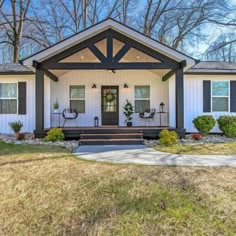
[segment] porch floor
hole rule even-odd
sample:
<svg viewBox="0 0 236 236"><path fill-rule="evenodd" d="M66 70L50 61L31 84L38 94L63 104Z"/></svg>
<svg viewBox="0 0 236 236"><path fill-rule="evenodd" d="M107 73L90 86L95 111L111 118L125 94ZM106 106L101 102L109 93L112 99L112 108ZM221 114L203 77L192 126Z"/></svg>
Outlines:
<svg viewBox="0 0 236 236"><path fill-rule="evenodd" d="M109 126L103 126L99 127L61 127L64 133L65 137L65 139L69 140L70 139L79 139L81 138L81 134L95 134L93 135L99 134L97 135L105 134L109 135L116 134L124 134L141 133L143 134L143 138L152 139L156 139L161 131L161 130L165 129L172 130L176 131L180 137L184 137L185 135L185 129L177 129L173 127L163 126L137 126L129 127ZM45 136L49 129L49 128L40 132L38 131L35 132L36 137L40 138Z"/></svg>

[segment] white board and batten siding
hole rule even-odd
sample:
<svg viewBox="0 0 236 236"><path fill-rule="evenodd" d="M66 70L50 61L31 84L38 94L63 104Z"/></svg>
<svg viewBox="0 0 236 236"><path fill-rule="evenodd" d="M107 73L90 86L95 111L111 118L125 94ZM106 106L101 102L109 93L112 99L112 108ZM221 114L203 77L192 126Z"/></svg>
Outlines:
<svg viewBox="0 0 236 236"><path fill-rule="evenodd" d="M0 133L3 133L7 134L9 133L13 133L9 126L9 122L20 121L23 123L23 127L22 132L30 132L32 133L35 129L35 75L0 75L0 83L11 83L26 82L26 113L25 115L13 114L0 114ZM45 94L44 100L45 104L45 110L44 114L45 120L45 125L46 127L50 127L50 113L48 112L50 109L50 81L46 76L45 81L45 90L44 94Z"/></svg>
<svg viewBox="0 0 236 236"><path fill-rule="evenodd" d="M221 115L236 115L236 113L226 112L215 112L207 113L203 112L203 81L205 80L216 81L227 81L236 80L236 76L234 75L185 75L184 86L184 98L185 103L184 110L185 127L188 133L189 132L197 132L192 123L192 120L196 117L200 115L212 115L216 119ZM214 132L220 132L219 128L217 126L211 131Z"/></svg>
<svg viewBox="0 0 236 236"><path fill-rule="evenodd" d="M59 77L59 82L51 82L51 112L53 112L53 103L57 100L59 103L59 111L62 112L64 108L69 108L69 89L70 85L81 85L85 86L85 113L79 113L77 121L70 121L66 123L66 126L76 126L74 125L89 127L94 126L94 117L99 117L99 125L101 125L101 86L119 86L119 126L125 126L125 117L123 114L123 107L127 99L131 101L133 105L135 100L134 87L136 85L150 85L150 108L155 108L159 112L159 105L162 101L165 103L167 112L169 109L169 93L168 82L162 82L161 78L157 74L147 71L142 70L138 71L132 70L119 70L114 73L109 72L106 70L86 70L82 71L72 71ZM139 118L139 114L134 114L133 119L133 126L143 126L146 122ZM156 113L154 121L150 121L145 125L157 126L160 122L158 113L157 115ZM167 115L163 115L162 120L162 125L168 125L168 119ZM96 84L97 88L92 88L92 84ZM125 82L128 86L128 88L124 88Z"/></svg>

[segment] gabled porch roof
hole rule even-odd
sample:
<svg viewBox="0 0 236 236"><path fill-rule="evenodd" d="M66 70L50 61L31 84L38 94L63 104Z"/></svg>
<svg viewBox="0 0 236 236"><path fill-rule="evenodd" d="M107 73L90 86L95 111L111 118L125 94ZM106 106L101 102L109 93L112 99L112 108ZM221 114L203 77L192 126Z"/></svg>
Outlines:
<svg viewBox="0 0 236 236"><path fill-rule="evenodd" d="M33 61L42 62L68 49L105 31L109 29L121 34L139 43L144 45L149 48L154 50L159 53L177 62L186 61L187 66L193 66L196 62L194 59L157 41L151 38L146 36L141 33L122 24L112 19L108 19L101 22L62 41L33 55L22 60L22 64L30 67L33 66Z"/></svg>

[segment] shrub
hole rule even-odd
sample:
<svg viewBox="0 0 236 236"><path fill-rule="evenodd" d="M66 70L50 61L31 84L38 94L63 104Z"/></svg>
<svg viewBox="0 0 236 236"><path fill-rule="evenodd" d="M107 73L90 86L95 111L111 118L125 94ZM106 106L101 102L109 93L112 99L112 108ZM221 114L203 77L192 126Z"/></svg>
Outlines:
<svg viewBox="0 0 236 236"><path fill-rule="evenodd" d="M173 145L177 143L178 143L178 136L176 132L174 131L169 131L165 129L161 131L160 134L160 138L159 143L162 145L168 146Z"/></svg>
<svg viewBox="0 0 236 236"><path fill-rule="evenodd" d="M197 133L194 133L191 135L194 140L200 140L202 138L201 134Z"/></svg>
<svg viewBox="0 0 236 236"><path fill-rule="evenodd" d="M16 121L14 122L10 122L9 125L10 127L14 132L16 134L20 132L23 126L23 123L20 121Z"/></svg>
<svg viewBox="0 0 236 236"><path fill-rule="evenodd" d="M194 125L197 130L204 136L206 135L212 130L216 123L215 118L214 120L213 116L209 115L202 115L204 116L199 116L194 119L193 122Z"/></svg>
<svg viewBox="0 0 236 236"><path fill-rule="evenodd" d="M62 129L58 128L52 128L52 129L48 131L47 135L44 139L44 141L53 141L51 142L62 141L64 139L64 135Z"/></svg>
<svg viewBox="0 0 236 236"><path fill-rule="evenodd" d="M230 137L236 137L236 117L234 116L220 116L217 120L219 127L219 128L223 133L225 136Z"/></svg>

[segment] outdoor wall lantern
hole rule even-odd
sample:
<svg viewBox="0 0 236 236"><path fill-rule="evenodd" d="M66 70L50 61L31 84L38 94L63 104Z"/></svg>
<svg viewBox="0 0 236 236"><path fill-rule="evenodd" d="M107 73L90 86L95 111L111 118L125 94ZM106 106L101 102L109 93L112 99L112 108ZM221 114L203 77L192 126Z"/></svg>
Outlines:
<svg viewBox="0 0 236 236"><path fill-rule="evenodd" d="M96 115L96 117L94 117L94 127L98 127L99 125L99 119Z"/></svg>
<svg viewBox="0 0 236 236"><path fill-rule="evenodd" d="M94 83L92 87L92 88L96 89L94 88L97 88L96 84Z"/></svg>
<svg viewBox="0 0 236 236"><path fill-rule="evenodd" d="M128 88L128 86L126 82L124 85L124 88Z"/></svg>
<svg viewBox="0 0 236 236"><path fill-rule="evenodd" d="M165 111L165 105L162 101L159 106L159 111L162 113L166 112Z"/></svg>

